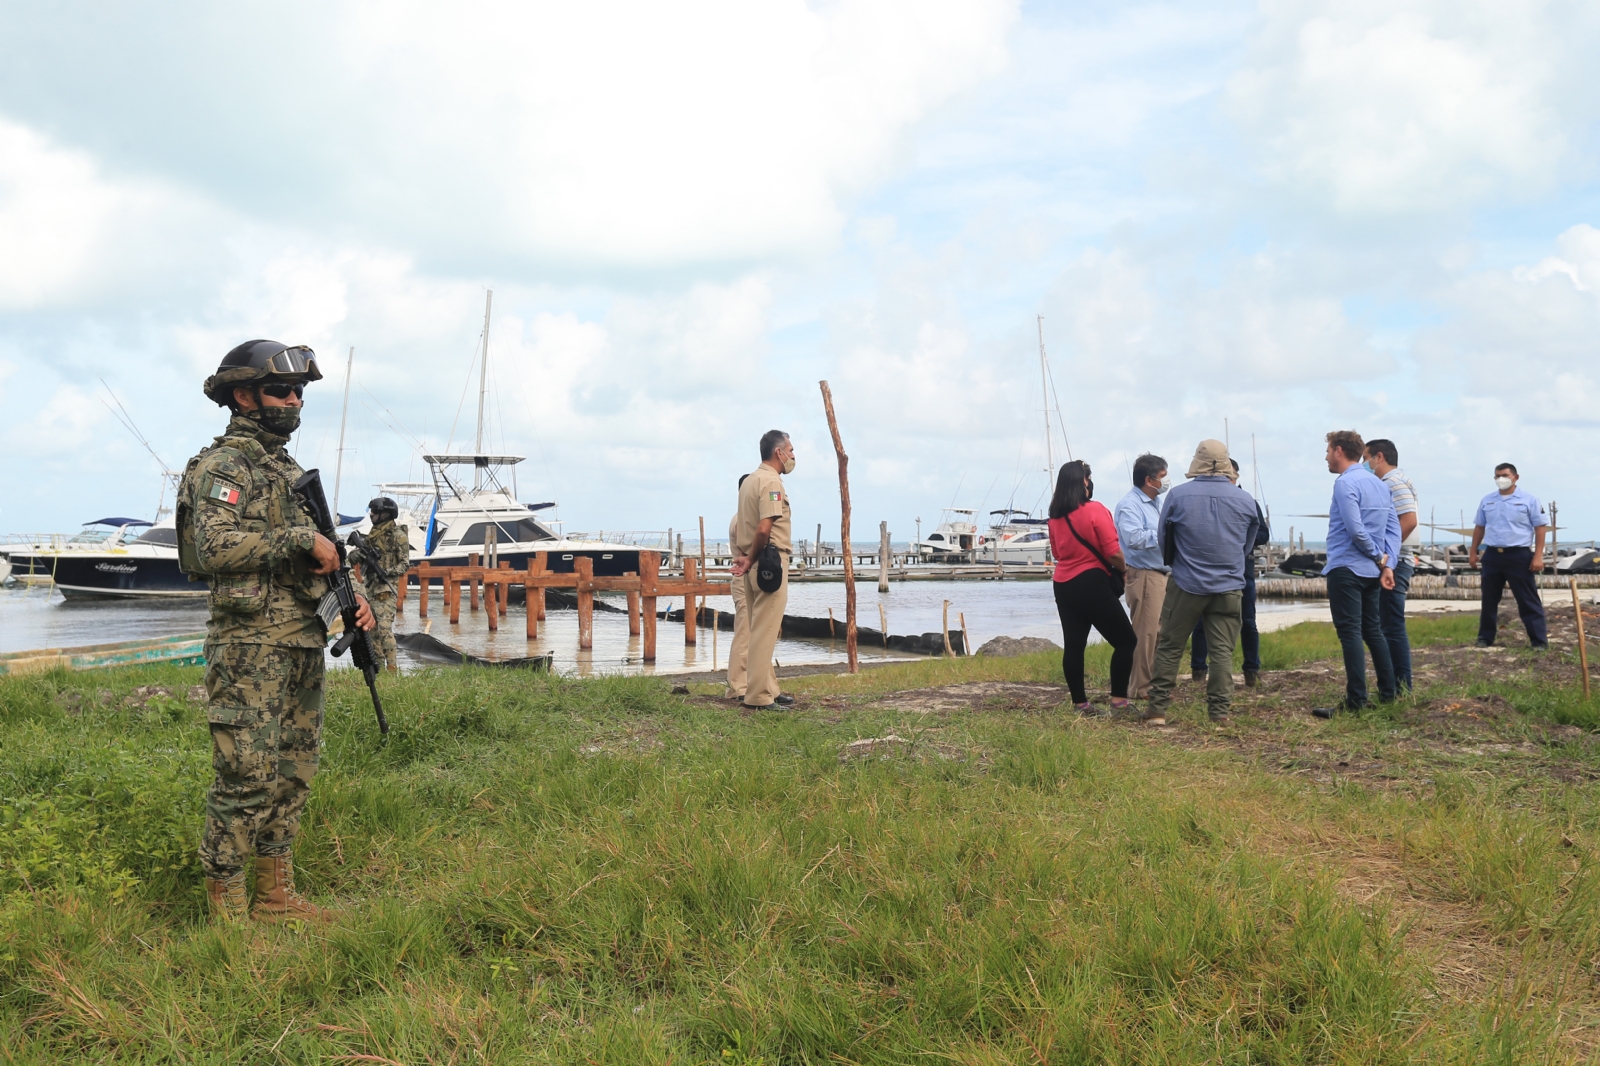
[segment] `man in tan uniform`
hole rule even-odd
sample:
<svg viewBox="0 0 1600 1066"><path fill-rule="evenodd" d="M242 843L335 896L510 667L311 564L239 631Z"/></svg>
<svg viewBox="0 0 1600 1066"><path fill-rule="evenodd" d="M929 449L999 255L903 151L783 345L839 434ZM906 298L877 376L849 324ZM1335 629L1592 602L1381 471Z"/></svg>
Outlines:
<svg viewBox="0 0 1600 1066"><path fill-rule="evenodd" d="M729 585L735 609L734 634L728 657L726 697L730 700L742 702L747 688L748 676L747 658L750 639L749 615L743 578L734 578ZM748 566L747 553L740 548L738 537L738 508L729 525L729 547L735 564L743 560ZM740 476L738 486L741 490L749 474Z"/></svg>
<svg viewBox="0 0 1600 1066"><path fill-rule="evenodd" d="M771 429L760 439L761 462L740 487L735 541L746 549L746 554L733 565L733 577L743 580L749 619L748 667L743 705L760 710L793 705L794 698L780 693L773 660L787 598L787 573L791 548L791 517L789 500L780 475L792 472L795 466L794 448L786 432ZM773 592L762 591L756 579L762 554L770 543L781 558L781 585Z"/></svg>

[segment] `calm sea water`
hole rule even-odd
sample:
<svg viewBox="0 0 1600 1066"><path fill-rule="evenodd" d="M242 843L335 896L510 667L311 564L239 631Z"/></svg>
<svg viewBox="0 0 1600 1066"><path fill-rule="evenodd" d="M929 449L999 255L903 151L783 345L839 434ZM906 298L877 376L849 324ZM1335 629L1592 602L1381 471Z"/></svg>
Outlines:
<svg viewBox="0 0 1600 1066"><path fill-rule="evenodd" d="M731 633L700 628L696 645L685 645L683 624L660 622L656 664L643 664L640 638L628 636L626 615L596 612L593 649L579 653L576 611L550 611L536 641L527 641L521 605L512 605L498 633L489 633L484 614L463 610L461 624L451 627L435 594L432 619L418 620L414 595L396 627L402 631L422 630L469 653L493 659L552 654L558 671L583 675L599 673L675 673L724 667ZM858 583L858 624L878 628L880 605L892 634L938 633L947 599L951 629L959 630L963 614L974 649L995 636L1039 636L1060 642L1060 629L1048 580L978 581L900 581L880 595L872 581ZM205 606L192 601L66 601L46 589L0 588L0 652L52 647L66 647L204 631ZM832 608L842 635L846 592L842 583L792 584L787 613L823 618ZM780 640L776 658L783 664L843 662L844 640ZM1258 606L1263 630L1309 617L1326 617L1326 606L1266 600ZM731 598L710 599L706 606L731 612ZM881 651L862 646L859 654L865 659L885 657ZM662 609L682 607L680 599L660 603Z"/></svg>

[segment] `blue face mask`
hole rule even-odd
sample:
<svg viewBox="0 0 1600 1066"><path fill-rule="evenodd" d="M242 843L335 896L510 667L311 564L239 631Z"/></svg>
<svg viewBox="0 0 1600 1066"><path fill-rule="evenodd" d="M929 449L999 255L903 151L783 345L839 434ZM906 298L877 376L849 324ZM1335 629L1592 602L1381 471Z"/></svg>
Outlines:
<svg viewBox="0 0 1600 1066"><path fill-rule="evenodd" d="M1369 472L1374 472L1370 462L1368 461L1363 461L1361 465L1363 469Z"/></svg>

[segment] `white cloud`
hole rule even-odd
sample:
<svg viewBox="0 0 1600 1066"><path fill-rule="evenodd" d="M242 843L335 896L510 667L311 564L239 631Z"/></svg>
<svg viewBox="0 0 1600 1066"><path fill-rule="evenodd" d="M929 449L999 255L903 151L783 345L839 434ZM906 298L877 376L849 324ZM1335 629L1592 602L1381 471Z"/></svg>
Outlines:
<svg viewBox="0 0 1600 1066"><path fill-rule="evenodd" d="M1263 4L1264 24L1249 60L1229 82L1229 102L1236 117L1257 140L1268 177L1347 214L1387 214L1472 206L1491 196L1529 197L1550 188L1570 165L1572 118L1595 115L1592 66L1584 49L1570 47L1575 40L1592 40L1599 25L1593 6L1550 2L1505 4L1490 0L1278 0Z"/></svg>

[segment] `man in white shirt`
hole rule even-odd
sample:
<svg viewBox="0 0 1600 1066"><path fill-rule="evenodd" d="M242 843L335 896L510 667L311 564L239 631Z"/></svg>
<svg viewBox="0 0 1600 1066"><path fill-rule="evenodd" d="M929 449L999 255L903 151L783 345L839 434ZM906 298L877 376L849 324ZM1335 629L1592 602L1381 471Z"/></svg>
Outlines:
<svg viewBox="0 0 1600 1066"><path fill-rule="evenodd" d="M1163 562L1159 531L1160 508L1156 500L1170 486L1165 459L1152 454L1143 454L1134 462L1132 473L1134 486L1117 504L1114 510L1114 521L1127 565L1125 596L1132 625L1137 638L1128 694L1131 699L1148 699L1162 606L1164 601L1169 568Z"/></svg>
<svg viewBox="0 0 1600 1066"><path fill-rule="evenodd" d="M1380 590L1380 616L1385 637L1390 650L1397 686L1405 691L1412 688L1410 652L1405 616L1405 604L1416 561L1416 551L1420 547L1419 506L1414 486L1399 468L1397 446L1390 440L1380 438L1366 442L1366 465L1389 489L1400 526L1401 552L1394 566L1394 588Z"/></svg>

